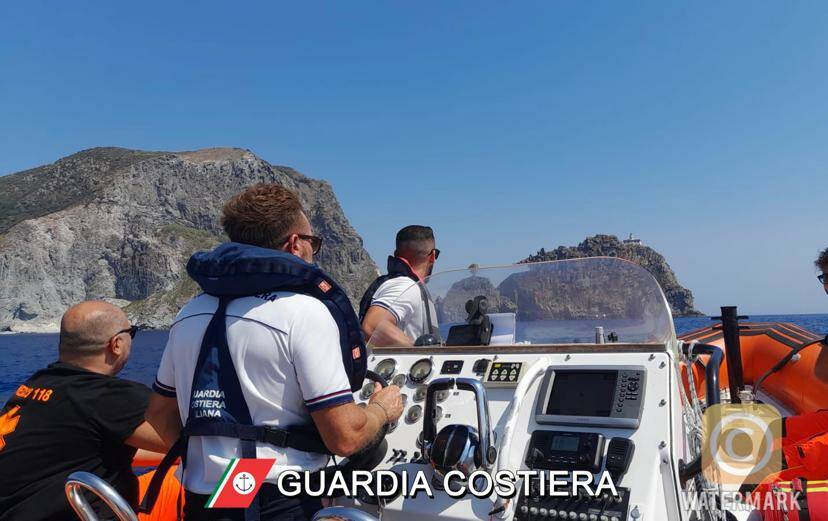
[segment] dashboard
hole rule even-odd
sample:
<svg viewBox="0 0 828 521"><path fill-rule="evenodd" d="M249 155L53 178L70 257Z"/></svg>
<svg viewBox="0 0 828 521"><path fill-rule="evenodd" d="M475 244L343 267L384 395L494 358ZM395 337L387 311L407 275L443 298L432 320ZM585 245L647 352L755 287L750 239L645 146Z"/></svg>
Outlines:
<svg viewBox="0 0 828 521"><path fill-rule="evenodd" d="M450 378L477 380L485 390L493 435L493 445L498 448L495 467L514 471L531 469L545 471L580 469L617 474L619 496L598 498L577 497L551 498L538 493L536 482L511 500L514 519L566 519L582 521L620 521L642 517L649 519L673 519L669 498L677 496L674 465L683 449L673 442L673 433L681 430L678 398L672 390L675 377L669 353L660 345L614 344L611 350L599 345L545 346L516 345L495 347L375 348L368 367L401 388L405 406L403 414L387 435L388 451L379 469L389 469L409 478L420 470L433 478L434 471L423 454L423 429L428 385L436 380ZM434 496L397 497L381 506L384 513L395 519L418 519L435 516L447 519L490 519L497 504L496 496L452 498L438 490ZM465 389L452 388L434 393L434 420L438 431L449 425L478 426L475 394ZM348 498L337 503L357 507L377 516L377 506ZM373 383L368 383L353 396L359 404L366 404L373 391ZM517 403L512 403L517 387L524 381L525 396ZM508 420L513 414L508 446L503 446Z"/></svg>

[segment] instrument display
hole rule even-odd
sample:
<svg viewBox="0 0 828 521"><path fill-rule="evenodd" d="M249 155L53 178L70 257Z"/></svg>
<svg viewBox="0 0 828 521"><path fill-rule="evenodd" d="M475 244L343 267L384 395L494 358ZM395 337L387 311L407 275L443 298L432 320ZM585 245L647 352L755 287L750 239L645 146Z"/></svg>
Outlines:
<svg viewBox="0 0 828 521"><path fill-rule="evenodd" d="M389 358L381 361L375 366L375 372L385 380L388 382L394 374L396 370L397 364L396 360Z"/></svg>
<svg viewBox="0 0 828 521"><path fill-rule="evenodd" d="M369 382L364 385L362 389L360 394L361 398L367 400L373 395L375 386L374 382Z"/></svg>
<svg viewBox="0 0 828 521"><path fill-rule="evenodd" d="M570 436L553 436L550 445L551 450L556 451L574 452L578 450L579 444L578 438Z"/></svg>
<svg viewBox="0 0 828 521"><path fill-rule="evenodd" d="M433 364L431 360L427 358L419 360L412 365L409 374L409 380L413 383L417 384L422 383L430 376L433 370Z"/></svg>
<svg viewBox="0 0 828 521"><path fill-rule="evenodd" d="M400 374L395 375L392 380L393 385L395 385L400 388L404 387L405 384L407 380L407 376L403 373L398 373Z"/></svg>
<svg viewBox="0 0 828 521"><path fill-rule="evenodd" d="M582 416L596 416L607 417L611 415L615 385L619 374L615 371L600 371L592 372L557 372L546 408L546 414L551 415Z"/></svg>
<svg viewBox="0 0 828 521"><path fill-rule="evenodd" d="M639 366L608 367L588 367L557 369L550 368L545 376L539 393L535 411L535 419L538 424L581 425L628 428L636 429L639 425L643 407L646 372Z"/></svg>
<svg viewBox="0 0 828 521"><path fill-rule="evenodd" d="M418 405L413 405L408 411L405 418L407 423L411 424L418 422L422 415L422 406Z"/></svg>

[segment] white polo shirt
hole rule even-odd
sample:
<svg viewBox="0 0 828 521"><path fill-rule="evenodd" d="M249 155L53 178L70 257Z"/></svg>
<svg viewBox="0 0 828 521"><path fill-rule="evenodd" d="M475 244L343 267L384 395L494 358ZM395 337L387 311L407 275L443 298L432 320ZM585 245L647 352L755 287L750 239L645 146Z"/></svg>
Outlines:
<svg viewBox="0 0 828 521"><path fill-rule="evenodd" d="M371 305L379 306L389 311L395 318L397 325L412 341L429 332L426 317L426 305L423 298L423 288L409 277L400 276L387 280L377 288L373 296ZM430 311L432 324L434 328L438 326L435 307L431 301L428 306Z"/></svg>
<svg viewBox="0 0 828 521"><path fill-rule="evenodd" d="M306 425L313 423L309 412L353 401L349 380L343 365L337 325L326 306L313 297L290 292L277 292L258 296L235 299L229 303L227 310L227 341L243 394L254 424L276 426ZM187 418L193 375L205 330L218 306L218 298L203 294L192 299L180 312L171 328L154 386L155 391L164 396L176 396L183 425ZM200 494L211 494L231 459L242 458L238 440L220 437L191 437L183 485L187 490ZM277 459L266 481L272 482L284 470L315 470L327 465L328 456L281 448L264 443L257 443L257 457Z"/></svg>

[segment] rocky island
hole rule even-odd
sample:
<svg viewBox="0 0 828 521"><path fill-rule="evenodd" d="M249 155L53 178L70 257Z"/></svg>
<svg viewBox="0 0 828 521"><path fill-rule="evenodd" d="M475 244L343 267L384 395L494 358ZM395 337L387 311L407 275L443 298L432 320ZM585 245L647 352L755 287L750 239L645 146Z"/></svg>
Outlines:
<svg viewBox="0 0 828 521"><path fill-rule="evenodd" d="M198 290L183 269L190 254L225 240L218 219L225 200L256 182L276 182L295 190L302 199L315 232L326 240L317 261L353 296L359 296L379 271L343 212L328 182L312 179L288 167L272 165L245 149L217 148L186 152L151 152L114 148L91 148L48 165L0 177L0 331L56 331L65 308L84 299L106 299L124 307L133 322L152 328L167 328L182 304Z"/></svg>

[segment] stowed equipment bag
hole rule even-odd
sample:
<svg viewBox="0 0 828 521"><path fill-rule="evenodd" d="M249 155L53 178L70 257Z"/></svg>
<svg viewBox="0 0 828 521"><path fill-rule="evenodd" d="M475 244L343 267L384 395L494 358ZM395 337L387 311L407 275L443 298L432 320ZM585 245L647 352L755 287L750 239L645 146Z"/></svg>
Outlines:
<svg viewBox="0 0 828 521"><path fill-rule="evenodd" d="M315 297L325 304L339 327L342 359L353 392L361 387L367 368L367 355L358 320L344 291L317 266L285 252L236 243L224 243L211 252L198 252L191 257L187 265L188 275L196 281L204 292L219 299L218 307L205 332L193 376L188 416L180 436L160 464L138 510L145 513L151 510L166 474L178 457L185 466L189 436L217 436L238 439L243 458L256 458L256 442L308 452L330 454L314 426L278 428L253 424L230 353L226 336L226 312L229 302L235 298L259 295L277 291L289 291ZM254 500L245 518L258 519L258 502ZM202 400L198 397L220 397L220 400ZM223 402L225 407L215 407L218 402Z"/></svg>

